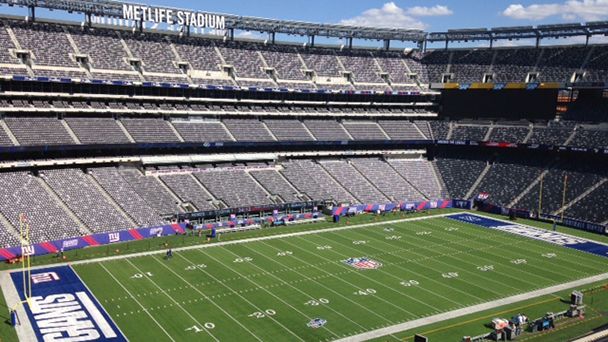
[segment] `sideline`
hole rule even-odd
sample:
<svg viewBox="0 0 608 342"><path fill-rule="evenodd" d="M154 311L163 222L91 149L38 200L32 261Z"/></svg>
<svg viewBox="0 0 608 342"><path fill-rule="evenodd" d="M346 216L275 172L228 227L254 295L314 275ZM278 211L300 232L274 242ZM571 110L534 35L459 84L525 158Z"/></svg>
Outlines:
<svg viewBox="0 0 608 342"><path fill-rule="evenodd" d="M331 228L324 228L312 230L258 237L205 244L174 248L173 251L183 251L224 246L277 239L315 234L326 232L333 232L354 229L405 222L417 221L454 215L467 213L465 212L450 212L448 213L439 214L410 218L406 218L384 221ZM46 268L51 268L59 266L64 266L94 263L116 260L155 255L165 254L166 250L160 249L161 250L143 252L91 259L68 262L34 266L30 269L34 270ZM20 272L20 269L5 270L3 273L7 273Z"/></svg>
<svg viewBox="0 0 608 342"><path fill-rule="evenodd" d="M565 283L553 286L492 301L435 315L422 318L391 326L336 340L336 342L355 342L364 341L409 330L443 321L468 315L510 304L543 296L571 288L581 286L608 279L608 273L602 274Z"/></svg>

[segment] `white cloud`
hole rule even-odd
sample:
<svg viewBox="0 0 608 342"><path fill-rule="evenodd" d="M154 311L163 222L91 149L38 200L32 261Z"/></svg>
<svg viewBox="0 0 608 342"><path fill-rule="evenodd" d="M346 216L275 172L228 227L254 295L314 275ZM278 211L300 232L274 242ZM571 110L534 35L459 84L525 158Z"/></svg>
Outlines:
<svg viewBox="0 0 608 342"><path fill-rule="evenodd" d="M257 32L245 31L239 31L234 37L248 39L263 40L267 38L261 34Z"/></svg>
<svg viewBox="0 0 608 342"><path fill-rule="evenodd" d="M608 0L568 0L562 3L536 4L525 6L521 4L511 4L503 11L503 15L514 19L533 20L537 20L544 19L549 17L558 16L565 20L581 20L589 21L600 20L608 17Z"/></svg>
<svg viewBox="0 0 608 342"><path fill-rule="evenodd" d="M408 14L415 17L420 16L448 16L453 14L453 11L446 6L440 5L436 5L432 7L415 6L407 9L406 12Z"/></svg>
<svg viewBox="0 0 608 342"><path fill-rule="evenodd" d="M365 11L360 15L349 19L343 19L340 23L344 25L359 26L396 28L415 29L425 29L427 25L415 17L430 16L442 16L451 15L453 12L446 6L437 5L432 7L424 7L418 6L405 9L401 8L393 2L387 2L380 8L372 8Z"/></svg>

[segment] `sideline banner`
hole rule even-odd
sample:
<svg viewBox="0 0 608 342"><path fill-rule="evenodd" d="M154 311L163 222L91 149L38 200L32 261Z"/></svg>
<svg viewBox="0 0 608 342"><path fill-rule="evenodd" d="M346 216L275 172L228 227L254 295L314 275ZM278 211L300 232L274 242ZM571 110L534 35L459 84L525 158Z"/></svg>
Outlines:
<svg viewBox="0 0 608 342"><path fill-rule="evenodd" d="M115 232L103 233L74 238L34 244L22 250L22 247L12 247L0 249L0 260L4 261L14 259L23 255L28 255L32 256L58 253L62 249L65 251L105 245L116 243L134 241L157 237L173 235L186 234L186 223L166 225L133 229ZM276 220L294 221L315 218L320 215L317 212L300 214L276 215L263 218L236 219L206 224L203 227L207 229L242 226L257 224L264 222L272 222Z"/></svg>

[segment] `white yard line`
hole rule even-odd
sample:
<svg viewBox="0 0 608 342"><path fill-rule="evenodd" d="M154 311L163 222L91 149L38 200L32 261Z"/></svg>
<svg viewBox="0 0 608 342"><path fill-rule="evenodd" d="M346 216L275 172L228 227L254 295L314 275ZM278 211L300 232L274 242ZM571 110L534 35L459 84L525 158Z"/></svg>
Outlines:
<svg viewBox="0 0 608 342"><path fill-rule="evenodd" d="M446 283L442 283L431 278L400 265L399 263L390 263L391 266L394 266L407 272L417 275L455 291L460 292L470 297L477 298L481 303L483 299L472 294L465 292L453 287ZM454 304L458 307L463 307L460 303L433 291L420 286L419 289L429 293L436 297L439 297ZM389 253L391 255L402 260L405 263L412 263L423 266L412 260L396 255L397 252L407 251L411 251L411 249L401 248ZM395 279L399 282L405 280L396 276L393 274L382 269L378 270L385 274ZM436 256L429 257L425 260L433 260L433 259L453 255L448 253ZM365 246L383 252L384 250L367 245ZM397 248L396 246L390 245L391 249ZM345 247L353 249L353 247L344 245ZM435 244L438 246L444 246L444 244ZM428 268L433 269L427 265L424 266ZM436 312L443 310L436 309ZM384 243L380 238L377 239ZM438 273L442 272L434 270ZM336 240L329 240L333 242ZM341 243L337 242L338 244L342 245Z"/></svg>
<svg viewBox="0 0 608 342"><path fill-rule="evenodd" d="M110 276L135 302L142 308L143 312L145 312L156 324L165 334L170 340L175 342L175 340L164 328L149 312L121 282L102 264L100 262L100 265Z"/></svg>
<svg viewBox="0 0 608 342"><path fill-rule="evenodd" d="M259 307L241 295L241 294L224 283L219 283L223 286L243 300L243 301L247 303L252 307L260 312L265 311ZM288 328L286 327L271 316L266 316L271 320L276 323L286 331L301 341L305 341L304 340ZM196 268L199 270L209 276L213 279L219 282L212 274L201 268ZM180 257L188 262L188 263L192 265L196 264L181 254L176 254ZM255 284L258 288L257 284ZM231 268L226 268L229 269Z"/></svg>
<svg viewBox="0 0 608 342"><path fill-rule="evenodd" d="M345 300L355 305L386 322L391 323L389 319L362 305L358 303L338 292L320 282L305 275L294 269L292 271L305 279L313 282L327 290L335 294ZM282 263L260 253L246 246L244 247L258 254L283 266L286 266L282 264ZM294 255L295 256L291 256L296 259L302 263L306 263L306 262ZM273 246L263 243L265 245L278 251L280 251L279 249ZM345 316L335 310L330 307L331 310L343 316ZM357 323L356 324L365 329L365 328ZM350 273L350 269L349 271L343 273ZM326 276L331 278L331 275ZM352 323L352 319L347 319L350 320Z"/></svg>
<svg viewBox="0 0 608 342"><path fill-rule="evenodd" d="M306 297L310 300L314 300L318 299L314 297L279 277L253 263L250 264L250 265L262 271L264 275L268 275L276 279L282 283L280 284L286 285L291 288L300 293ZM364 329L366 328L346 316L340 312L330 307L325 307L332 311L346 320L356 325L360 328ZM244 246L249 250L282 266L282 267L286 267L285 265L256 251L252 249ZM311 279L294 270L294 272L306 279ZM238 255L228 249L224 249L227 251L234 255L234 256L239 257Z"/></svg>
<svg viewBox="0 0 608 342"><path fill-rule="evenodd" d="M536 284L525 280L508 275L508 273L503 273L502 276L509 278L515 281L524 283L534 289L538 288ZM448 257L458 260L458 265L463 265L467 264L472 266L474 268L481 266L469 261L461 259L457 256L448 253ZM482 264L488 262L488 260L481 258L470 252L465 251L463 254L471 255L475 259L479 259ZM382 243L392 248L396 247L396 246L385 241L380 238L377 239ZM482 276L474 271L462 268L461 269L477 276ZM414 236L408 236L408 238L429 242L421 238ZM455 252L460 251L460 249L457 249L448 245L443 245ZM419 244L409 242L405 239L404 243L415 246ZM552 280L547 278L534 275L546 281L548 280L552 283ZM505 264L503 266L511 268L518 271L523 271ZM510 285L509 287L519 292L521 290ZM447 240L436 237L435 238L445 242L449 242ZM395 255L397 258L407 260L403 257L399 255ZM502 281L495 281L495 283L505 285ZM382 249L371 246L368 247L378 250L382 250ZM438 227L432 224L433 229L438 229ZM432 248L424 248L427 250L432 251ZM419 245L424 245L421 242ZM460 246L464 247L461 243ZM372 232L373 235L375 232Z"/></svg>
<svg viewBox="0 0 608 342"><path fill-rule="evenodd" d="M305 318L309 321L315 317L313 317L308 315L304 313L287 302L280 297L270 291L249 278L245 276L239 272L234 268L232 268L222 262L209 254L206 254L200 250L198 251L202 254L235 273L241 278L246 280L252 284L276 299L288 307L295 312L296 312ZM326 330L330 333L336 337L340 336L334 332L326 326L323 326L322 329ZM269 317L274 320L274 317L268 316Z"/></svg>
<svg viewBox="0 0 608 342"><path fill-rule="evenodd" d="M21 301L20 297L8 272L4 272L0 274L0 286L8 307L9 309L16 308L17 314L20 321L20 324L15 327L17 335L20 341L33 341L37 340L36 335L27 315L24 305L18 305Z"/></svg>
<svg viewBox="0 0 608 342"><path fill-rule="evenodd" d="M200 327L204 327L204 324L199 321L195 317L170 295L150 277L146 276L145 278L150 282L157 288L166 296L178 307ZM135 265L129 260L125 260L135 269L141 274L145 274L142 270ZM202 329L214 340L218 342L220 341L207 329Z"/></svg>
<svg viewBox="0 0 608 342"><path fill-rule="evenodd" d="M78 275L74 269L70 266L71 271L75 274L78 279L87 290L101 308L105 311L105 309L103 309L103 305L101 305L101 302L95 297L93 293L80 276L81 275ZM118 325L107 311L106 313L107 315L114 325L119 331L124 338L128 341L127 335L123 333Z"/></svg>
<svg viewBox="0 0 608 342"><path fill-rule="evenodd" d="M496 258L504 260L506 263L502 266L525 273L529 274L531 276L541 278L547 281L554 282L555 280L551 278L548 278L524 269L521 269L510 265L510 258L506 257L503 255L492 253L492 249L488 250L484 250L484 253L491 255ZM562 275L558 272L554 272L550 270L542 268L533 264L528 264L528 267L541 270L556 275ZM530 251L520 247L515 244L511 244L511 252L515 249L521 250L526 252ZM588 274L590 273L582 272L579 270L571 270L577 273L582 277L590 275ZM486 258L481 258L477 255L469 252L465 252L465 254L468 254L478 259L484 259ZM424 223L436 229L441 228L436 225L432 223ZM466 236L474 237L473 235L462 232L459 233ZM531 239L525 239L524 243L536 241ZM463 242L456 242L457 245L464 247L467 247L461 243ZM572 263L568 260L563 260L563 259L559 261L567 263ZM449 241L447 240L436 236L437 239L444 241ZM547 247L555 247L556 245L547 244ZM481 239L491 242L488 238L484 237ZM581 265L576 263L572 264ZM538 247L535 244L534 247Z"/></svg>
<svg viewBox="0 0 608 342"><path fill-rule="evenodd" d="M398 291L393 288L374 279L369 277L353 268L350 273L357 275L382 287L388 290L415 300L413 297L409 296ZM375 298L407 314L413 318L417 317L417 315L405 309L400 306L385 299L377 295ZM295 244L285 241L283 242L290 245L307 253L314 255L314 253L310 252ZM356 291L360 289L360 287L356 285L341 278L335 277L345 283L353 287ZM323 259L327 261L332 261L329 259L320 255L315 255L317 257ZM422 303L424 306L430 306L426 304ZM338 264L338 262L333 261L335 264ZM324 272L329 273L328 271L323 270ZM420 302L419 300L416 301Z"/></svg>
<svg viewBox="0 0 608 342"><path fill-rule="evenodd" d="M254 338L259 341L263 340L256 335L246 327L238 320L226 311L219 305L201 291L195 286L186 280L180 275L167 266L159 260L155 258L156 261L184 282L190 287L200 294L229 318L246 331ZM191 265L195 265L192 262Z"/></svg>
<svg viewBox="0 0 608 342"><path fill-rule="evenodd" d="M583 286L592 283L608 279L608 273L602 274L574 281L537 290L480 304L435 315L410 321L392 326L375 330L341 339L336 341L343 342L353 342L364 341L412 329L443 321L476 313L527 300L532 299L571 288Z"/></svg>
<svg viewBox="0 0 608 342"><path fill-rule="evenodd" d="M207 248L219 247L229 245L239 244L278 239L315 234L326 232L331 232L369 227L381 225L423 220L459 214L464 214L467 212L451 212L449 213L423 216L412 218L405 218L387 221L382 221L356 225L331 228L324 228L312 230L266 236L243 239L212 243L212 244L195 245L185 247L173 248L173 251L183 251ZM61 266L94 263L116 260L153 255L165 254L166 250L151 251L129 254L83 260L68 262L34 266L31 270ZM14 272L18 270L7 270L6 272Z"/></svg>

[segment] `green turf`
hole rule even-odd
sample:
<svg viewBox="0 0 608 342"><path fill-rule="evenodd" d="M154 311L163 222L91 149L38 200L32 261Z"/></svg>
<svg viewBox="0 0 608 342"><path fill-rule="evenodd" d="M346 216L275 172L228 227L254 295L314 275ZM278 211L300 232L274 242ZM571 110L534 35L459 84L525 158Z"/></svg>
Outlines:
<svg viewBox="0 0 608 342"><path fill-rule="evenodd" d="M75 265L76 270L129 339L133 341L153 341L198 339L209 340L330 340L508 296L554 285L608 271L608 266L604 259L582 252L442 218L431 219L286 238L177 252L173 260L165 260L159 255ZM383 262L379 270L356 270L342 263L345 258L365 256ZM329 321L324 328L314 329L305 326L309 319L318 317ZM461 331L452 331L445 334L457 341ZM396 339L407 335L386 337Z"/></svg>
<svg viewBox="0 0 608 342"><path fill-rule="evenodd" d="M124 255L166 249L167 245L175 248L214 243L218 241L207 242L204 237L173 235L159 238L155 238L81 249L65 252L66 262L78 261L120 255ZM389 213L381 216L369 215L360 215L356 217L344 218L337 224L332 222L324 221L313 223L267 228L263 229L223 234L221 240L225 241L275 235L310 230L314 230L342 226L415 217L428 216L429 212L407 213ZM32 257L32 266L50 265L64 261L59 259L54 255L44 255ZM461 211L454 209L434 209L429 214L438 214ZM0 262L0 270L20 268L19 264L12 265Z"/></svg>

